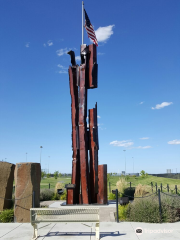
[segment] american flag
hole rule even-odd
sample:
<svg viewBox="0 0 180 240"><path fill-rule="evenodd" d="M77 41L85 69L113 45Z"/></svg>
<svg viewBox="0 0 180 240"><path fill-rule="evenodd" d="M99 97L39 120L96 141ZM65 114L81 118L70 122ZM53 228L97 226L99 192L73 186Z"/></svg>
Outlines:
<svg viewBox="0 0 180 240"><path fill-rule="evenodd" d="M90 20L84 8L85 16L85 28L87 32L89 38L93 41L96 46L98 46L98 42L96 37L95 32L92 25L91 24Z"/></svg>

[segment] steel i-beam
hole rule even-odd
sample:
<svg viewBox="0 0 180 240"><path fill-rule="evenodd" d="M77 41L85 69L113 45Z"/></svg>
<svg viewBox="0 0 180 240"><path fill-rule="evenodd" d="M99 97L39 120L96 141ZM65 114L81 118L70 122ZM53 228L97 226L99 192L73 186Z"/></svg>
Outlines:
<svg viewBox="0 0 180 240"><path fill-rule="evenodd" d="M89 110L89 134L90 152L90 183L91 201L93 203L97 203L98 184L98 152L99 148L98 139L98 135L97 116L97 104L96 102L95 108Z"/></svg>

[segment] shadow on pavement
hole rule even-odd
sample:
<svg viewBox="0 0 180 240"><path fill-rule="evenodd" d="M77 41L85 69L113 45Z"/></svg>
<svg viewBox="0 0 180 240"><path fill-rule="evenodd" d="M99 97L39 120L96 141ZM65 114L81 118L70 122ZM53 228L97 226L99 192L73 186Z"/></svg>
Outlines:
<svg viewBox="0 0 180 240"><path fill-rule="evenodd" d="M79 237L83 236L81 237L86 236L95 236L95 233L93 232L94 233L90 232L52 232L48 233L49 234L42 236L43 235L39 236L42 237L46 238L44 237L60 236L79 236ZM100 236L101 238L109 236L115 236L113 237L117 236L125 235L127 234L120 234L119 231L114 231L116 232L100 232Z"/></svg>

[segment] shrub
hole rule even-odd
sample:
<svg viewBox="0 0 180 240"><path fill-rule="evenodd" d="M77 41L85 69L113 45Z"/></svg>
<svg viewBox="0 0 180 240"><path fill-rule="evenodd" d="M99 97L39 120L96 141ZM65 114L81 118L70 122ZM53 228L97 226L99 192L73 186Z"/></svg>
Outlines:
<svg viewBox="0 0 180 240"><path fill-rule="evenodd" d="M135 189L135 193L134 196L139 197L145 196L147 194L151 192L151 187L147 185L138 184Z"/></svg>
<svg viewBox="0 0 180 240"><path fill-rule="evenodd" d="M118 210L119 220L124 221L122 220L126 220L127 214L127 212L128 204L126 205L121 205L123 206L119 205Z"/></svg>
<svg viewBox="0 0 180 240"><path fill-rule="evenodd" d="M60 199L62 200L66 200L67 196L67 192L65 190L64 192L61 196Z"/></svg>
<svg viewBox="0 0 180 240"><path fill-rule="evenodd" d="M135 199L134 202L129 204L127 210L127 219L128 221L143 222L147 222L156 223L160 222L159 210L159 206L158 199L156 196L155 199L154 198L152 202L152 198L147 198Z"/></svg>
<svg viewBox="0 0 180 240"><path fill-rule="evenodd" d="M12 209L7 209L1 212L0 213L0 222L5 223L13 222L14 218L14 210Z"/></svg>
<svg viewBox="0 0 180 240"><path fill-rule="evenodd" d="M54 195L54 191L50 189L41 189L40 192L40 201L45 201L52 200L52 199Z"/></svg>
<svg viewBox="0 0 180 240"><path fill-rule="evenodd" d="M166 194L161 194L161 200L163 216L163 221L166 222L173 222L180 221L180 198L178 197L173 197L169 195L171 194L164 195Z"/></svg>
<svg viewBox="0 0 180 240"><path fill-rule="evenodd" d="M60 182L57 182L55 186L55 195L57 193L57 189L63 189L64 188L64 184Z"/></svg>
<svg viewBox="0 0 180 240"><path fill-rule="evenodd" d="M125 178L126 181L129 181L130 177L129 175L126 175Z"/></svg>
<svg viewBox="0 0 180 240"><path fill-rule="evenodd" d="M149 197L145 198L135 199L134 202L129 204L127 209L126 216L127 216L126 220L128 221L143 222L156 223L160 223L161 221L159 211L159 200L157 195L153 196L155 197ZM173 222L180 221L180 202L178 198L177 200L177 197L168 196L163 194L161 194L161 200L162 218L162 222Z"/></svg>
<svg viewBox="0 0 180 240"><path fill-rule="evenodd" d="M52 200L58 200L62 199L62 200L66 200L66 193L64 193L60 196L57 192L57 189L63 189L64 188L64 184L61 182L57 182L55 186L54 192L54 196L53 194ZM61 198L63 197L64 199Z"/></svg>
<svg viewBox="0 0 180 240"><path fill-rule="evenodd" d="M116 195L112 193L109 193L108 198L110 200L115 200L116 199Z"/></svg>
<svg viewBox="0 0 180 240"><path fill-rule="evenodd" d="M52 200L59 200L60 198L60 196L56 193L54 193L51 199Z"/></svg>
<svg viewBox="0 0 180 240"><path fill-rule="evenodd" d="M120 196L122 196L126 187L127 187L127 183L124 177L121 177L117 183L116 184L118 191L120 192Z"/></svg>

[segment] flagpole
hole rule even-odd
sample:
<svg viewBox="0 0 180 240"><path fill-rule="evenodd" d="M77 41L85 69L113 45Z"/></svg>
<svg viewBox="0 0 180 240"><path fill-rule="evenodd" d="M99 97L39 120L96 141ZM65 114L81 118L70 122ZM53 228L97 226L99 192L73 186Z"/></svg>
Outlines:
<svg viewBox="0 0 180 240"><path fill-rule="evenodd" d="M84 43L84 25L83 27L84 23L84 3L82 0L82 46Z"/></svg>

